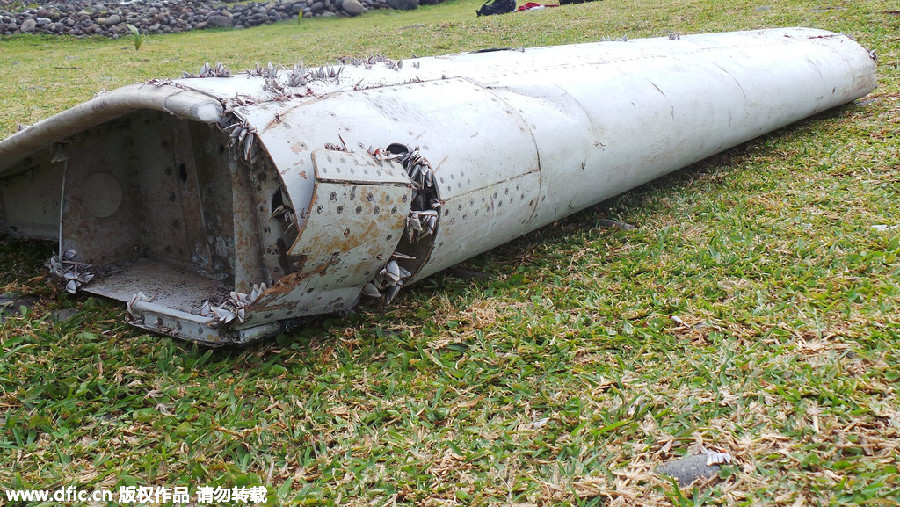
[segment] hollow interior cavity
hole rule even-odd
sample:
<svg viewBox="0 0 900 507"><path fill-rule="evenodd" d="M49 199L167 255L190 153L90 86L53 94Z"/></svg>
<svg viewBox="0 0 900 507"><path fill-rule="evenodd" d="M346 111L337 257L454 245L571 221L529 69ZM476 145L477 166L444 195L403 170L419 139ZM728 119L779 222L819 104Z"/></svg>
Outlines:
<svg viewBox="0 0 900 507"><path fill-rule="evenodd" d="M63 248L76 250L79 261L90 263L97 277L83 290L127 301L139 290L164 306L191 312L205 301L222 297L235 288L237 275L234 196L229 168L234 161L226 145L227 138L213 126L181 120L164 113L140 111L85 131L69 141L63 188L61 240Z"/></svg>

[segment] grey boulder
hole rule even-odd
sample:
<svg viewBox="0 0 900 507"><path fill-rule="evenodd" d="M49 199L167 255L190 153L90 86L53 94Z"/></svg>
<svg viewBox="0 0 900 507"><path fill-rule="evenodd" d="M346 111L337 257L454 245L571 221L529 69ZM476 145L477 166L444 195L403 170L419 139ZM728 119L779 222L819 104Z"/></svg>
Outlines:
<svg viewBox="0 0 900 507"><path fill-rule="evenodd" d="M368 10L357 0L343 0L343 1L341 6L345 12L351 16L358 16L366 12Z"/></svg>
<svg viewBox="0 0 900 507"><path fill-rule="evenodd" d="M416 9L419 5L419 0L387 0L387 3L390 8L398 10L412 10Z"/></svg>

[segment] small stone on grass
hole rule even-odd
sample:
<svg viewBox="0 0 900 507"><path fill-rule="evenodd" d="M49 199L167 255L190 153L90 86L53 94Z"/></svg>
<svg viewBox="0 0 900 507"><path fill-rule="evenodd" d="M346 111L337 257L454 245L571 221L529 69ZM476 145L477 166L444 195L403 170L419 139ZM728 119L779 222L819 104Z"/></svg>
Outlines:
<svg viewBox="0 0 900 507"><path fill-rule="evenodd" d="M64 322L69 320L77 314L78 310L74 308L64 308L53 311L53 315L56 320L60 322Z"/></svg>
<svg viewBox="0 0 900 507"><path fill-rule="evenodd" d="M705 479L717 475L721 467L718 465L707 466L708 455L704 454L698 454L670 461L659 466L655 471L659 474L670 475L678 481L679 487L683 487L687 486L698 479Z"/></svg>

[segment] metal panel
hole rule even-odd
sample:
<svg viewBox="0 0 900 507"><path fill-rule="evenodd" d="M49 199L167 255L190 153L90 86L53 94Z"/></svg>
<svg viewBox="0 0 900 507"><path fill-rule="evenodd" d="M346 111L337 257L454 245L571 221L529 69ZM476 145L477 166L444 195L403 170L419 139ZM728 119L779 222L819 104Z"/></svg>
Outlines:
<svg viewBox="0 0 900 507"><path fill-rule="evenodd" d="M23 161L18 172L0 175L0 232L12 235L58 241L59 233L60 205L65 161L53 162L53 152L48 148Z"/></svg>
<svg viewBox="0 0 900 507"><path fill-rule="evenodd" d="M285 259L291 273L279 280L250 307L251 311L263 316L264 320L293 318L297 316L332 312L349 308L356 304L361 289L389 259L400 240L410 208L409 179L402 167L392 162L377 162L371 157L341 151L315 150L311 155L316 180L308 217L290 254ZM249 318L244 325L256 325L257 318Z"/></svg>

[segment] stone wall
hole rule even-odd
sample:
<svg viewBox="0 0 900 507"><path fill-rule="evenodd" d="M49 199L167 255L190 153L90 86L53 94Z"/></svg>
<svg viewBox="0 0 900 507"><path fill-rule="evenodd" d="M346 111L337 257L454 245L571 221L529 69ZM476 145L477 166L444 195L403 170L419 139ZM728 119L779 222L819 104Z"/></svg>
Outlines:
<svg viewBox="0 0 900 507"><path fill-rule="evenodd" d="M175 1L137 0L125 2L102 1L98 2L76 1L38 3L38 7L24 8L21 1L0 0L0 34L35 33L70 35L78 37L100 35L116 38L131 34L126 24L134 25L144 34L174 33L207 28L229 28L238 29L302 17L356 16L373 9L390 8L388 4L397 0L308 0L304 1L282 0L265 3L223 3L219 0L181 0ZM418 5L419 0L406 0L408 5ZM33 2L24 5L34 6Z"/></svg>

